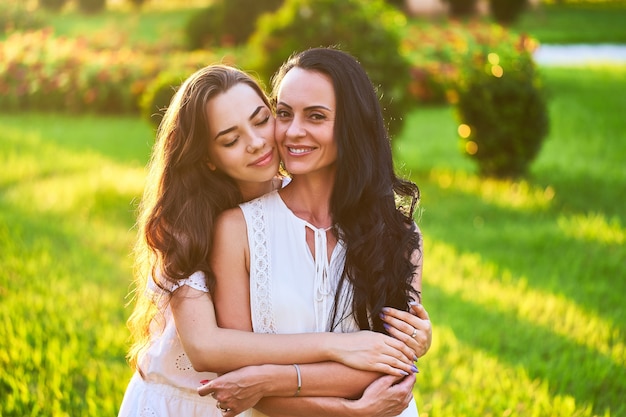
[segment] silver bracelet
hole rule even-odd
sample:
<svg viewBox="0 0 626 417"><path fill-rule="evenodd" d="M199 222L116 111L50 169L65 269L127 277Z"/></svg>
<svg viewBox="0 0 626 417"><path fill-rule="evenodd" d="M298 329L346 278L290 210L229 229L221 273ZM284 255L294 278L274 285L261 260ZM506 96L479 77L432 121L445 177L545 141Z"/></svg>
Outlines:
<svg viewBox="0 0 626 417"><path fill-rule="evenodd" d="M297 389L294 395L294 397L297 397L299 394L301 390L302 382L301 377L301 373L300 368L298 364L293 364L294 368L295 367L297 374Z"/></svg>

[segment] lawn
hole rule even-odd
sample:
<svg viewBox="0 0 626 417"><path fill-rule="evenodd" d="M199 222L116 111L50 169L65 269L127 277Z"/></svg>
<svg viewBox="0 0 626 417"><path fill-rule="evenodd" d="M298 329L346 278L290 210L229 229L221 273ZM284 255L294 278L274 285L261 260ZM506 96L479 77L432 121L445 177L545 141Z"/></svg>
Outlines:
<svg viewBox="0 0 626 417"><path fill-rule="evenodd" d="M398 166L418 182L424 194L419 222L426 236L424 300L434 322L434 345L421 361L416 393L421 416L621 416L626 412L622 399L626 388L626 312L621 299L626 287L624 268L626 211L621 203L626 177L621 161L626 158L623 120L626 103L618 93L626 87L626 68L545 69L551 92L552 131L528 179L513 183L476 178L473 165L459 153L453 112L448 107L417 109L410 115L406 131L394 143ZM128 345L125 324L131 273L134 208L140 195L153 132L146 123L134 118L26 114L0 115L0 161L4 168L0 173L0 318L0 414L4 416L45 415L114 416L131 372L123 359Z"/></svg>

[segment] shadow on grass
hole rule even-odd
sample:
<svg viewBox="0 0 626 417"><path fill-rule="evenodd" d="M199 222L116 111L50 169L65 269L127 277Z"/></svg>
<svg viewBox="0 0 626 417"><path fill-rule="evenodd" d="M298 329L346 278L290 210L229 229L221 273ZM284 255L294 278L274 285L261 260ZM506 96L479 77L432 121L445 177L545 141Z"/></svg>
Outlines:
<svg viewBox="0 0 626 417"><path fill-rule="evenodd" d="M592 404L595 415L602 415L606 409L610 409L613 416L622 415L626 410L626 404L616 403L626 390L625 366L598 352L578 344L546 329L521 320L513 315L485 308L445 293L438 288L428 287L429 297L432 305L437 305L436 320L450 327L458 338L464 342L497 357L499 361L525 368L531 378L548 381L551 394L570 395L576 399L577 404ZM582 373L578 365L585 363L585 369L593 369L594 373Z"/></svg>

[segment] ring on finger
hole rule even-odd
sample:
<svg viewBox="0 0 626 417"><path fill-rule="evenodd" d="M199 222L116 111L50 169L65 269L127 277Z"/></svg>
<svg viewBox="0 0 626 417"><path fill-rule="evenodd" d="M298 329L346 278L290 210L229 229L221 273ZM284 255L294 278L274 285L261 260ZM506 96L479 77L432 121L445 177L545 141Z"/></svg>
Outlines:
<svg viewBox="0 0 626 417"><path fill-rule="evenodd" d="M412 335L411 333L411 338L415 338L417 334L418 331L417 328L414 328L413 331Z"/></svg>
<svg viewBox="0 0 626 417"><path fill-rule="evenodd" d="M226 412L230 411L230 408L222 408L222 407L219 401L216 403L216 407L223 413L227 413Z"/></svg>

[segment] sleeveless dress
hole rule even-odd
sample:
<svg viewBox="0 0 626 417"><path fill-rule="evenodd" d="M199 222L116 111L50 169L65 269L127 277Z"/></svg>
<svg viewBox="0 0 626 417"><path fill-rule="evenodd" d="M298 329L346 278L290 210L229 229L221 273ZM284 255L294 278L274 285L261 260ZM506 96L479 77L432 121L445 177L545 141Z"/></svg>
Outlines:
<svg viewBox="0 0 626 417"><path fill-rule="evenodd" d="M162 318L163 326L153 321L152 339L148 348L139 358L138 365L144 375L143 379L138 371L132 376L124 396L118 417L222 417L221 411L216 407L216 400L210 395L201 397L195 389L200 386L200 381L213 379L217 377L216 373L195 371L184 351L176 330L171 308L160 299L164 292L150 278L146 291L156 302L163 314ZM170 288L173 290L183 285L208 293L203 272L198 271ZM239 416L250 415L247 411Z"/></svg>
<svg viewBox="0 0 626 417"><path fill-rule="evenodd" d="M330 318L339 279L343 270L346 250L344 243L340 240L335 247L329 260L327 254L326 230L317 228L295 215L284 203L276 190L263 196L240 205L246 221L250 252L250 299L253 330L258 333L281 333L326 332L331 328ZM349 310L351 303L349 287L344 286L339 303L338 316L342 318L338 326L332 331L347 332L357 331L358 327ZM315 259L306 242L306 228L311 229L315 235ZM414 400L400 416L405 417L415 417L419 415ZM252 416L265 416L265 414L253 409Z"/></svg>

